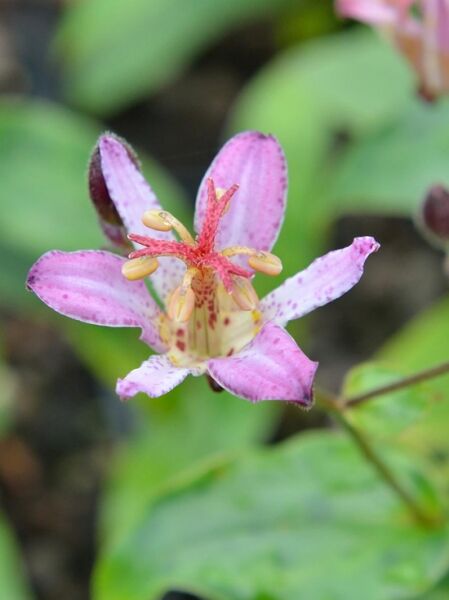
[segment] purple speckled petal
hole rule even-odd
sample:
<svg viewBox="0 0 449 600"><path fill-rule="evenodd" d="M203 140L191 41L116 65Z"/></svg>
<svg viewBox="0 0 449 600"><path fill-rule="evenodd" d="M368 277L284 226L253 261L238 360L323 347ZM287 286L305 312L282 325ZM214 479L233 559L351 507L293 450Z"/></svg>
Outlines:
<svg viewBox="0 0 449 600"><path fill-rule="evenodd" d="M183 381L190 372L190 369L175 367L165 355L159 356L156 355L143 362L141 366L133 370L123 379L119 379L117 383L116 390L117 394L123 399L129 399L141 391L151 397L157 397L166 394Z"/></svg>
<svg viewBox="0 0 449 600"><path fill-rule="evenodd" d="M89 323L114 327L140 327L142 331L141 339L157 352L164 352L166 348L160 337L157 321L160 314L159 308L142 281L130 282L121 275L121 268L125 259L106 251L88 251L68 252L52 251L43 255L32 267L27 278L27 287L32 291L45 303L57 312L74 319Z"/></svg>
<svg viewBox="0 0 449 600"><path fill-rule="evenodd" d="M379 245L373 237L360 237L354 239L353 243L348 247L331 252L317 259L305 270L288 279L279 287L265 297L261 303L261 309L266 320L282 325L338 298L351 289L361 278L365 261L370 254L378 250Z"/></svg>
<svg viewBox="0 0 449 600"><path fill-rule="evenodd" d="M318 363L312 361L302 352L293 339L285 330L271 323L267 323L250 344L235 356L208 360L208 367L209 373L218 384L233 394L255 402L263 400L284 400L300 404L306 407L310 407L313 401L312 392L312 386L315 373Z"/></svg>
<svg viewBox="0 0 449 600"><path fill-rule="evenodd" d="M275 242L282 222L286 203L287 173L285 158L282 150L275 137L256 132L249 131L234 136L221 150L213 161L200 186L197 198L195 220L196 231L200 231L205 214L207 194L206 181L209 177L213 179L217 188L227 189L234 184L239 184L239 189L231 201L229 209L222 219L217 237L217 249L235 245L241 245L253 247L259 250L270 250Z"/></svg>
<svg viewBox="0 0 449 600"><path fill-rule="evenodd" d="M161 207L154 193L145 180L135 163L130 157L127 148L113 135L103 135L99 141L102 171L109 193L120 216L128 232L143 235L149 235L155 239L174 240L175 238L171 232L161 232L150 230L144 226L141 220L144 212L150 209L160 209ZM170 258L162 258L158 269L150 278L156 292L162 301L165 301L169 293L180 284L185 268L183 264L178 260ZM135 247L141 249L140 244Z"/></svg>

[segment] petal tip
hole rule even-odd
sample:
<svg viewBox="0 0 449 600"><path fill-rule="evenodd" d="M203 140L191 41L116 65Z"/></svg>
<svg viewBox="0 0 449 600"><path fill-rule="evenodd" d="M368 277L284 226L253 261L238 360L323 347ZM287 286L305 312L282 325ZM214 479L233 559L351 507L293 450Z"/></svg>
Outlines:
<svg viewBox="0 0 449 600"><path fill-rule="evenodd" d="M116 383L116 387L115 390L121 401L124 402L128 400L133 397L136 393L136 391L132 390L132 385L124 379L119 378Z"/></svg>
<svg viewBox="0 0 449 600"><path fill-rule="evenodd" d="M370 236L359 237L355 238L353 243L354 247L358 253L362 256L366 258L371 254L378 251L381 246L379 242L374 238Z"/></svg>
<svg viewBox="0 0 449 600"><path fill-rule="evenodd" d="M102 159L106 153L117 158L126 154L133 164L140 170L140 163L137 154L129 143L123 138L112 132L107 131L99 137L96 147L97 148L98 146Z"/></svg>

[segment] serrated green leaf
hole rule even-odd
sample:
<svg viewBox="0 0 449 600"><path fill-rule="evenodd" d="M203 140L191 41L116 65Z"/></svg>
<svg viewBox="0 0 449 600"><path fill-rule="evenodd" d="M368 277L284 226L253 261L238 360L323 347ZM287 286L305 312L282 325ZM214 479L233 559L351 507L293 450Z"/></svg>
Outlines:
<svg viewBox="0 0 449 600"><path fill-rule="evenodd" d="M68 5L59 36L58 45L59 52L64 60L64 72L68 94L76 103L94 112L102 114L113 112L145 94L153 92L176 76L204 48L219 38L228 30L252 18L259 18L295 5L295 0L229 0L217 3L209 0L85 0Z"/></svg>
<svg viewBox="0 0 449 600"><path fill-rule="evenodd" d="M443 576L449 561L448 529L427 531L413 524L404 508L364 461L349 440L340 435L323 432L301 436L278 447L250 453L240 459L212 467L187 483L183 482L149 505L130 535L108 550L99 561L94 582L94 600L157 600L168 589L186 590L212 600L288 600L305 597L309 600L360 600L361 589L365 600L412 598L424 592Z"/></svg>

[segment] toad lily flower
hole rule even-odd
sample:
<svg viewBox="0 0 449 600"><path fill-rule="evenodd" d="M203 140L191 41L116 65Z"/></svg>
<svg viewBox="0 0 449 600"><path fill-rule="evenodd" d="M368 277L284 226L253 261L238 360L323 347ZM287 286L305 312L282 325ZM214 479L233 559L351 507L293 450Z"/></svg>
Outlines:
<svg viewBox="0 0 449 600"><path fill-rule="evenodd" d="M104 231L115 244L124 245L123 226L134 246L128 260L107 251L48 252L37 261L30 271L27 286L44 302L59 313L85 322L114 327L139 327L142 331L141 339L157 353L117 383L117 393L124 399L142 391L152 397L167 393L187 376L208 373L219 385L234 394L252 401L281 399L309 406L312 400L312 385L317 364L305 356L284 328L287 323L342 295L359 281L366 257L379 247L371 237L356 238L350 246L325 255L259 301L252 284L255 273L276 276L281 272L281 262L271 251L281 225L286 200L286 164L281 148L273 137L246 131L232 138L215 158L200 187L196 204L195 227L198 235L194 238L182 223L162 208L140 172L135 157L125 144L113 135L102 135L92 158L90 170L90 191L100 215ZM160 308L143 281L148 277L164 309Z"/></svg>
<svg viewBox="0 0 449 600"><path fill-rule="evenodd" d="M408 61L417 75L421 95L425 98L431 100L449 91L449 0L337 0L337 9L342 16L353 18L371 25L382 31L396 46Z"/></svg>

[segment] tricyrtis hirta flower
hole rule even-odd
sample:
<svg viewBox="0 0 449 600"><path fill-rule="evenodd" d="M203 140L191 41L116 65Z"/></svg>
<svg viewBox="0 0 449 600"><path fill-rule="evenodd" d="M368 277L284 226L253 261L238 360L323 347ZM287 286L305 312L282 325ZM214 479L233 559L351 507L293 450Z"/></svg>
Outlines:
<svg viewBox="0 0 449 600"><path fill-rule="evenodd" d="M195 218L196 238L171 214L163 210L140 172L135 156L128 146L112 135L102 135L94 152L90 167L90 190L104 230L112 242L119 246L126 244L125 228L134 246L128 260L106 251L50 252L41 257L31 269L27 284L50 307L67 316L90 323L116 327L125 326L142 328L141 338L157 353L117 383L117 392L124 399L142 392L154 397L168 392L187 376L208 373L219 385L237 395L253 401L276 399L291 401L307 406L312 402L312 384L317 364L307 358L284 328L287 323L344 294L361 278L365 258L379 247L372 237L356 238L349 247L326 254L259 301L252 282L255 273L276 277L282 269L281 260L271 253L284 215L287 183L285 159L281 148L273 137L254 132L245 132L234 137L223 147L206 174L198 193ZM164 309L160 308L143 281L148 277Z"/></svg>
<svg viewBox="0 0 449 600"><path fill-rule="evenodd" d="M449 0L337 0L337 9L342 16L350 17L372 25L386 34L409 62L417 75L421 94L428 99L433 99L449 91Z"/></svg>

